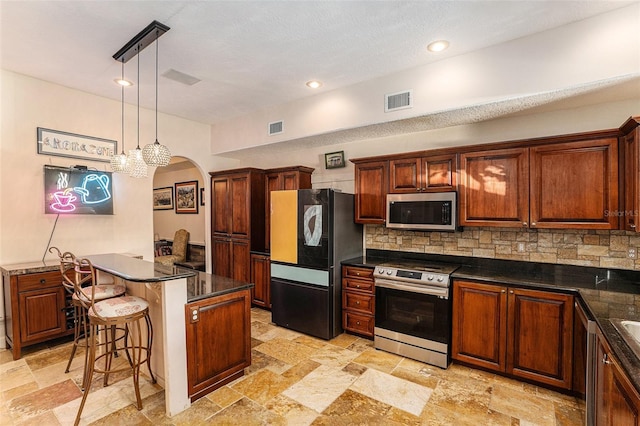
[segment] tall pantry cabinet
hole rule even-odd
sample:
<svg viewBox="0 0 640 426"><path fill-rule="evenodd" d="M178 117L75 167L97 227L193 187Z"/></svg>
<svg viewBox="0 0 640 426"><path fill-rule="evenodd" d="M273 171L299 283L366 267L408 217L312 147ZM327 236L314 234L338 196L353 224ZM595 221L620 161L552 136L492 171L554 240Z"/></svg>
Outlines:
<svg viewBox="0 0 640 426"><path fill-rule="evenodd" d="M246 282L250 281L250 251L264 249L264 212L265 206L264 193L264 170L248 168L209 173L211 177L212 249L212 262L214 274L227 277Z"/></svg>

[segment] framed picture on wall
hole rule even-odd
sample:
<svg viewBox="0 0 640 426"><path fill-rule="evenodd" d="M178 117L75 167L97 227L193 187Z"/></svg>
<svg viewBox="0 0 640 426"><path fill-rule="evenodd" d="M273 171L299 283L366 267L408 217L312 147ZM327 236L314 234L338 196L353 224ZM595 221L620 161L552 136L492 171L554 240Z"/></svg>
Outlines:
<svg viewBox="0 0 640 426"><path fill-rule="evenodd" d="M325 153L325 168L328 169L341 168L346 166L344 155L344 151L338 151L340 152Z"/></svg>
<svg viewBox="0 0 640 426"><path fill-rule="evenodd" d="M175 212L178 214L198 214L198 181L189 181L185 182L175 183Z"/></svg>
<svg viewBox="0 0 640 426"><path fill-rule="evenodd" d="M203 187L204 188L200 188L200 206L205 206L205 188Z"/></svg>
<svg viewBox="0 0 640 426"><path fill-rule="evenodd" d="M174 207L173 191L173 187L165 187L161 188L153 188L153 210L172 210Z"/></svg>

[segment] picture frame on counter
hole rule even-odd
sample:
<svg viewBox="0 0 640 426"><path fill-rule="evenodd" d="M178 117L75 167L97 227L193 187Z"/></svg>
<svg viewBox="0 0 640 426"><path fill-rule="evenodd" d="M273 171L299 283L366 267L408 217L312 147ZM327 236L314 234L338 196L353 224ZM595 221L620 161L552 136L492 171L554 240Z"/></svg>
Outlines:
<svg viewBox="0 0 640 426"><path fill-rule="evenodd" d="M346 166L344 155L344 151L337 151L339 152L325 153L325 168L328 169L342 168Z"/></svg>
<svg viewBox="0 0 640 426"><path fill-rule="evenodd" d="M153 210L173 210L174 206L173 187L164 187L160 188L153 188Z"/></svg>
<svg viewBox="0 0 640 426"><path fill-rule="evenodd" d="M117 141L89 136L82 135L45 128L37 127L37 153L43 155L48 155L96 161L109 163L110 159L117 151Z"/></svg>
<svg viewBox="0 0 640 426"><path fill-rule="evenodd" d="M188 181L184 182L175 183L175 210L176 214L198 214L198 181Z"/></svg>

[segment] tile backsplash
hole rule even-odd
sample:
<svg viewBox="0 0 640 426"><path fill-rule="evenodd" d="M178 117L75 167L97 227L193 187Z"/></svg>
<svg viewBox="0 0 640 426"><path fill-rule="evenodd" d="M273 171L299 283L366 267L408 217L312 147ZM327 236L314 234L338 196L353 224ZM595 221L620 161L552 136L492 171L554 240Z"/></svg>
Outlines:
<svg viewBox="0 0 640 426"><path fill-rule="evenodd" d="M634 270L640 270L640 261L637 256L640 245L640 234L626 231L521 229L481 227L467 228L460 232L427 232L390 229L379 225L365 225L366 238L365 243L367 249L375 249L422 253L453 255L575 265ZM635 254L635 258L629 258L631 248Z"/></svg>

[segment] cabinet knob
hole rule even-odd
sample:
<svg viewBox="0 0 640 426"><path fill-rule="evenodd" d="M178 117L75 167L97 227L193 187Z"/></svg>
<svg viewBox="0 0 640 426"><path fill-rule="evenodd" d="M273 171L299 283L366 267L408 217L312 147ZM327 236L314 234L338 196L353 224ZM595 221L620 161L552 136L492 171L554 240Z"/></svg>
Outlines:
<svg viewBox="0 0 640 426"><path fill-rule="evenodd" d="M608 365L613 363L608 359L608 354L605 353L603 356L602 363Z"/></svg>
<svg viewBox="0 0 640 426"><path fill-rule="evenodd" d="M506 291L507 290L503 289L502 288L501 293L506 293Z"/></svg>
<svg viewBox="0 0 640 426"><path fill-rule="evenodd" d="M630 223L629 226L630 228L635 229L636 227L636 225L632 223Z"/></svg>
<svg viewBox="0 0 640 426"><path fill-rule="evenodd" d="M358 284L357 283L356 288L360 288L360 285Z"/></svg>
<svg viewBox="0 0 640 426"><path fill-rule="evenodd" d="M523 224L523 227L527 227L528 226L527 222L523 222L522 226Z"/></svg>
<svg viewBox="0 0 640 426"><path fill-rule="evenodd" d="M40 279L40 284L45 284L46 283L46 279L42 278L44 279Z"/></svg>
<svg viewBox="0 0 640 426"><path fill-rule="evenodd" d="M356 272L356 275L359 276L360 276L360 272Z"/></svg>
<svg viewBox="0 0 640 426"><path fill-rule="evenodd" d="M359 325L360 325L360 321L357 321L356 324Z"/></svg>
<svg viewBox="0 0 640 426"><path fill-rule="evenodd" d="M514 294L514 291L512 290L509 291L510 294Z"/></svg>
<svg viewBox="0 0 640 426"><path fill-rule="evenodd" d="M532 226L536 227L534 226L536 226L536 222L532 222L531 225Z"/></svg>
<svg viewBox="0 0 640 426"><path fill-rule="evenodd" d="M356 305L359 305L360 303L360 301L356 301Z"/></svg>

